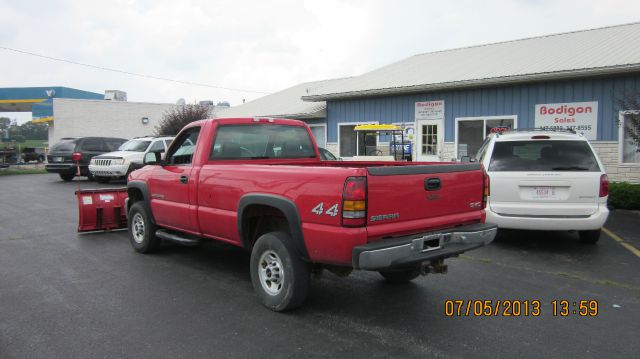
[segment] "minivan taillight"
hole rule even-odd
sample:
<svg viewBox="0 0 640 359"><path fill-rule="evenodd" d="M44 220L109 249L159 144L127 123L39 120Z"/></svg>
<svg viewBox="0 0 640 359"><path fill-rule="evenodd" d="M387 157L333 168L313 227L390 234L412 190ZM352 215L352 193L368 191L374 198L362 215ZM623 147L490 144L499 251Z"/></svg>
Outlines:
<svg viewBox="0 0 640 359"><path fill-rule="evenodd" d="M71 157L72 161L80 161L82 157L82 153L80 152L74 152Z"/></svg>
<svg viewBox="0 0 640 359"><path fill-rule="evenodd" d="M342 208L342 225L346 227L361 227L366 224L367 194L367 184L366 177L348 177L345 182L343 193Z"/></svg>
<svg viewBox="0 0 640 359"><path fill-rule="evenodd" d="M608 177L606 174L602 174L600 178L600 186L599 197L604 197L608 195L609 191L609 184Z"/></svg>
<svg viewBox="0 0 640 359"><path fill-rule="evenodd" d="M488 174L483 170L483 191L482 204L482 208L485 209L487 204L488 198L490 195L490 178Z"/></svg>

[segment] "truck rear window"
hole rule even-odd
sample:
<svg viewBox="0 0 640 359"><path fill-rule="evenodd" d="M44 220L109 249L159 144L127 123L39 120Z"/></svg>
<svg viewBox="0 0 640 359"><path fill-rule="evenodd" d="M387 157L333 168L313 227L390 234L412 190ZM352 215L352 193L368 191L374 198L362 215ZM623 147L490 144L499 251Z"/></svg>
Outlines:
<svg viewBox="0 0 640 359"><path fill-rule="evenodd" d="M302 158L315 158L316 154L307 130L303 127L279 125L224 125L217 128L214 144L211 150L210 158L214 160L245 159L260 159L281 158L285 159Z"/></svg>
<svg viewBox="0 0 640 359"><path fill-rule="evenodd" d="M546 140L532 140L530 141L514 141L496 142L491 156L491 160L489 166L489 171L585 171L596 172L600 170L594 155L586 141Z"/></svg>

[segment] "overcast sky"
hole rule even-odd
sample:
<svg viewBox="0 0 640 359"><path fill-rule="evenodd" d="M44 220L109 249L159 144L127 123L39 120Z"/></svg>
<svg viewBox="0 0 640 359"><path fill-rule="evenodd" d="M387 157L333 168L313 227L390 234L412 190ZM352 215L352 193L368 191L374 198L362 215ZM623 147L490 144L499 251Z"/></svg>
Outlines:
<svg viewBox="0 0 640 359"><path fill-rule="evenodd" d="M235 105L264 95L251 91L274 92L307 81L358 75L419 53L582 29L640 21L640 1L563 1L529 0L513 1L325 0L321 1L285 0L276 1L154 0L64 1L0 0L0 46L124 71L243 90L237 91L168 82L103 71L26 55L0 49L0 87L65 86L102 93L108 88L127 91L129 101L170 102L183 98L188 102L204 100L227 101Z"/></svg>

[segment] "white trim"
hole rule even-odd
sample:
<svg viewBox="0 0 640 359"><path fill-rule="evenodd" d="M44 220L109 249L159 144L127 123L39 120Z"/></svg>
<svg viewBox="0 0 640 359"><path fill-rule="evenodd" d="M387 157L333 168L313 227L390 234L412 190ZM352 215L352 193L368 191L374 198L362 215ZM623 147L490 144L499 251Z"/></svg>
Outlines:
<svg viewBox="0 0 640 359"><path fill-rule="evenodd" d="M636 114L640 113L640 110L627 110L623 111L619 111L619 120L618 124L619 130L618 142L619 146L618 145L619 154L618 165L626 167L639 167L640 163L630 162L623 162L623 158L624 154L623 152L624 140L624 115L629 114Z"/></svg>
<svg viewBox="0 0 640 359"><path fill-rule="evenodd" d="M352 158L350 157L346 157L341 155L340 150L340 127L343 126L366 124L379 124L379 122L377 121L366 121L362 122L341 122L337 123L337 147L338 153L337 157L348 158ZM358 142L356 138L356 156L357 154L358 146ZM376 138L376 146L377 144L377 136Z"/></svg>
<svg viewBox="0 0 640 359"><path fill-rule="evenodd" d="M315 124L311 123L307 123L308 127L324 127L324 144L325 148L327 144L327 127L326 123L321 123Z"/></svg>
<svg viewBox="0 0 640 359"><path fill-rule="evenodd" d="M455 124L454 129L454 157L458 160L458 139L459 121L467 121L482 120L486 122L486 120L509 119L514 119L514 125L513 129L518 129L518 115L504 115L502 116L487 116L465 117L456 117L454 120ZM483 128L483 141L487 138L486 129L486 124L484 124L482 128Z"/></svg>

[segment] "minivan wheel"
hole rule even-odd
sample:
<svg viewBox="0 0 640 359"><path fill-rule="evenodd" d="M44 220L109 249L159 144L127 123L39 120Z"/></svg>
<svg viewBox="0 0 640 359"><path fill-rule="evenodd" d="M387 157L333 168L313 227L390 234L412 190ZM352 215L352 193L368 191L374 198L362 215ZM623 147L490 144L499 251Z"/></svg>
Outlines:
<svg viewBox="0 0 640 359"><path fill-rule="evenodd" d="M590 244L594 244L599 240L601 233L601 229L597 229L599 230L593 230L579 231L579 237L581 242L583 243Z"/></svg>
<svg viewBox="0 0 640 359"><path fill-rule="evenodd" d="M75 174L66 174L60 173L59 176L63 181L68 182L72 181L75 176Z"/></svg>
<svg viewBox="0 0 640 359"><path fill-rule="evenodd" d="M155 236L156 228L155 224L152 223L147 207L143 202L139 201L134 203L129 210L129 226L128 224L130 242L135 251L142 253L151 253L155 251L159 248L161 240Z"/></svg>
<svg viewBox="0 0 640 359"><path fill-rule="evenodd" d="M302 305L309 293L310 281L310 270L308 265L299 255L289 235L283 232L270 232L259 237L252 249L250 264L250 271L253 288L262 304L273 311L282 311L294 309Z"/></svg>

